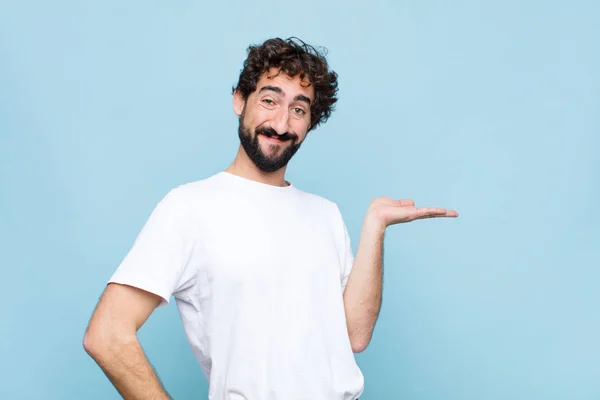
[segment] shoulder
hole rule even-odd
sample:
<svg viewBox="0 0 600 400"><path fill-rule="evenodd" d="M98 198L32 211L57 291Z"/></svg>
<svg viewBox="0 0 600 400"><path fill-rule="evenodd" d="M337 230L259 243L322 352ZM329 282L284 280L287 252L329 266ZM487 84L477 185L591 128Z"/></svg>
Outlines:
<svg viewBox="0 0 600 400"><path fill-rule="evenodd" d="M170 208L184 212L196 208L202 201L208 197L218 189L213 175L209 177L194 181L182 183L169 189L160 201L160 205L164 208Z"/></svg>

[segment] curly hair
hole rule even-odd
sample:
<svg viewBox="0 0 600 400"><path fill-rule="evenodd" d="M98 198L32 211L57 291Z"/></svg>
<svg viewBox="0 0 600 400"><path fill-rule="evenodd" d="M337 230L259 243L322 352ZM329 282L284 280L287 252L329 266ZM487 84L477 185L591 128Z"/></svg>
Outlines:
<svg viewBox="0 0 600 400"><path fill-rule="evenodd" d="M250 94L256 90L257 83L261 75L272 68L276 68L293 78L299 74L300 80L308 79L310 85L314 85L315 99L311 107L311 121L310 130L327 121L331 114L337 101L336 95L338 90L337 73L329 70L325 49L321 52L297 38L293 37L285 40L278 38L269 39L260 45L252 45L247 48L248 56L244 62L237 86L233 88L233 93L238 89L245 101Z"/></svg>

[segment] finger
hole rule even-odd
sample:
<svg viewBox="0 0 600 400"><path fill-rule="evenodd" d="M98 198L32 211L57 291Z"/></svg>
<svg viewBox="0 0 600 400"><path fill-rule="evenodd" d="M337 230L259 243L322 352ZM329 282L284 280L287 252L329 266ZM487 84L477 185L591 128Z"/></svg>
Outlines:
<svg viewBox="0 0 600 400"><path fill-rule="evenodd" d="M445 215L442 216L446 217L458 217L458 212L454 210L445 210Z"/></svg>
<svg viewBox="0 0 600 400"><path fill-rule="evenodd" d="M416 209L418 219L419 218L438 216L444 214L443 210L442 209L430 207L420 207Z"/></svg>
<svg viewBox="0 0 600 400"><path fill-rule="evenodd" d="M440 218L454 218L458 216L458 214L457 213L451 214L453 213L448 213L444 215L430 215L421 217L418 219L423 219Z"/></svg>
<svg viewBox="0 0 600 400"><path fill-rule="evenodd" d="M457 217L458 213L453 210L447 210L443 208L423 207L421 208L417 208L417 218L428 218L449 217Z"/></svg>
<svg viewBox="0 0 600 400"><path fill-rule="evenodd" d="M396 200L397 204L401 206L414 206L414 201L409 199L402 199L400 200Z"/></svg>
<svg viewBox="0 0 600 400"><path fill-rule="evenodd" d="M409 199L400 199L398 200L390 200L389 205L400 206L414 206L414 201Z"/></svg>
<svg viewBox="0 0 600 400"><path fill-rule="evenodd" d="M414 206L414 201L409 199L401 199L397 200L387 197L383 197L376 200L380 204L388 205L393 206Z"/></svg>

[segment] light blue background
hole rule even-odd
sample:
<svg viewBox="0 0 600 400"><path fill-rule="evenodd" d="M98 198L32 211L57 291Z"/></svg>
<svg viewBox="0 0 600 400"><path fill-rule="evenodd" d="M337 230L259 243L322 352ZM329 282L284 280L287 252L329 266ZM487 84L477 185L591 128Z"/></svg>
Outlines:
<svg viewBox="0 0 600 400"><path fill-rule="evenodd" d="M361 3L314 1L295 3L113 1L94 2L57 0L0 2L0 297L0 399L118 399L116 391L81 346L84 329L107 279L124 256L155 204L174 186L211 175L227 166L237 150L237 121L231 109L231 93L249 45L273 36L298 36L311 44L327 46L331 65L340 75L339 106L328 123L313 132L290 166L289 177L298 187L338 201L356 245L367 202L380 195L414 199L418 205L450 207L462 213L458 220L427 220L390 228L386 239L384 304L371 346L357 358L367 380L363 399L499 399L600 399L600 138L600 5L592 1L457 1L370 1ZM183 334L175 306L156 312L140 332L142 345L174 399L204 399L208 388Z"/></svg>

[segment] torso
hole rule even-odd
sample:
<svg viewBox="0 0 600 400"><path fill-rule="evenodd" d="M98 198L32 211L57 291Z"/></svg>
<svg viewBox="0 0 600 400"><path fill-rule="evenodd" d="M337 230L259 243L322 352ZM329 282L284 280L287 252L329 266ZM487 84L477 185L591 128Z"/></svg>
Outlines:
<svg viewBox="0 0 600 400"><path fill-rule="evenodd" d="M199 194L193 218L198 230L198 244L191 262L197 270L196 282L178 302L186 333L210 383L209 399L286 399L356 399L362 390L363 377L355 362L347 334L341 287L341 260L339 236L333 221L331 205L325 200L293 188L268 188L242 181L238 178L224 173L200 183Z"/></svg>

